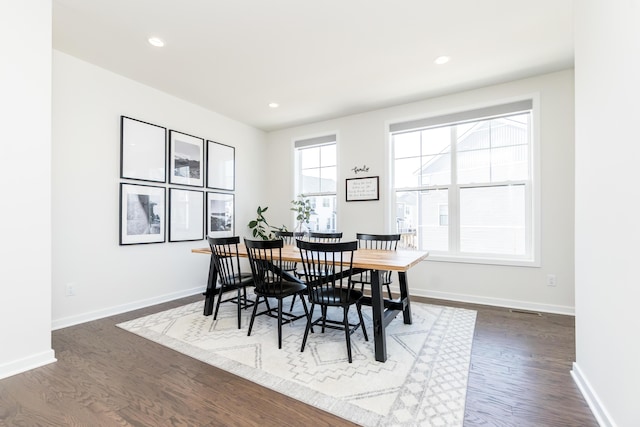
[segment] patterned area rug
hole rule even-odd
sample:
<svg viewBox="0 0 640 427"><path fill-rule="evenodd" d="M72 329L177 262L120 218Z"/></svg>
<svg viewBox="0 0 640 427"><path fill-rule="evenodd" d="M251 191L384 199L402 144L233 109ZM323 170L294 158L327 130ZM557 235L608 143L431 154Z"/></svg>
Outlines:
<svg viewBox="0 0 640 427"><path fill-rule="evenodd" d="M476 315L476 311L416 303L411 303L413 325L403 325L401 313L387 328L387 363L375 362L371 314L370 308L362 307L370 340L366 342L359 329L352 336L353 363L348 364L343 331L328 329L323 335L318 328L309 336L304 353L299 351L306 322L302 319L283 327L283 348L278 350L276 320L267 316L257 316L251 336L247 336L250 309L243 316L241 329L237 329L235 304L222 304L217 320L202 315L203 303L199 302L122 323L119 327L187 355L364 426L463 426L468 373ZM302 310L298 301L295 309Z"/></svg>

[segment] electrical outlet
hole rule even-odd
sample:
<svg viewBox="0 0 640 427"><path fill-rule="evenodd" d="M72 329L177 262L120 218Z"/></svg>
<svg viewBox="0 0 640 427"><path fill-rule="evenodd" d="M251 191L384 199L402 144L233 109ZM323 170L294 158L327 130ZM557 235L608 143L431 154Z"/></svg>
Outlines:
<svg viewBox="0 0 640 427"><path fill-rule="evenodd" d="M66 286L66 296L75 296L75 284L73 283L68 283Z"/></svg>
<svg viewBox="0 0 640 427"><path fill-rule="evenodd" d="M547 277L547 286L554 287L556 286L557 282L556 275L554 274L548 274Z"/></svg>

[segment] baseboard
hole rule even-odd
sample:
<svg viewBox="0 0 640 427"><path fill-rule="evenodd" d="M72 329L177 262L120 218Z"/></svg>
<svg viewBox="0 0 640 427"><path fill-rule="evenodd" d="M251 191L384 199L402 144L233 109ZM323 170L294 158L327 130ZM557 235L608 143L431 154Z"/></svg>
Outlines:
<svg viewBox="0 0 640 427"><path fill-rule="evenodd" d="M575 316L575 307L535 303L524 301L503 299L462 294L425 290L411 289L410 294L415 296L445 300L468 303L485 305L539 312L567 315ZM399 292L399 288L392 289L395 292Z"/></svg>
<svg viewBox="0 0 640 427"><path fill-rule="evenodd" d="M96 311L83 313L76 315L52 320L52 330L55 330L107 317L146 307L202 293L205 290L201 287L190 289L168 294L166 294L151 298L137 301L117 306L110 307Z"/></svg>
<svg viewBox="0 0 640 427"><path fill-rule="evenodd" d="M411 295L422 297L501 307L574 316L575 312L574 307L532 303L524 301L502 299L435 291L411 289ZM78 315L52 320L52 330L55 330L111 316L165 302L197 294L203 292L203 288L199 287L152 298L133 302L96 311L84 313ZM392 291L399 292L400 289L392 287Z"/></svg>
<svg viewBox="0 0 640 427"><path fill-rule="evenodd" d="M57 361L54 351L52 349L23 358L6 364L0 365L0 379L5 378L25 372Z"/></svg>
<svg viewBox="0 0 640 427"><path fill-rule="evenodd" d="M601 427L616 427L615 423L591 386L589 382L580 369L577 363L574 361L571 374L574 380L586 401L594 416Z"/></svg>

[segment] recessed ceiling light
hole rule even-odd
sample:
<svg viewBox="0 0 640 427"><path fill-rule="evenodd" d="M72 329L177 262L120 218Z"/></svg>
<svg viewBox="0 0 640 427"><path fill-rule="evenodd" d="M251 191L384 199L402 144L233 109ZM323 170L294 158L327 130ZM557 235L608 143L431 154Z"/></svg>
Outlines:
<svg viewBox="0 0 640 427"><path fill-rule="evenodd" d="M152 45L156 47L163 47L165 44L163 40L157 37L150 37L148 40L148 42Z"/></svg>
<svg viewBox="0 0 640 427"><path fill-rule="evenodd" d="M450 61L450 57L448 56L438 56L434 61L435 64L440 65L445 64Z"/></svg>
<svg viewBox="0 0 640 427"><path fill-rule="evenodd" d="M269 107L274 109L279 107L279 104L274 102L272 102L268 104Z"/></svg>

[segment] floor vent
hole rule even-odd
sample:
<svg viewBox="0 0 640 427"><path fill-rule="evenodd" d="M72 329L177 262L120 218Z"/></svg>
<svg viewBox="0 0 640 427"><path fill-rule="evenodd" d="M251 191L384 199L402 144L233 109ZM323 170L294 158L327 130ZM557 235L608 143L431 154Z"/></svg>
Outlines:
<svg viewBox="0 0 640 427"><path fill-rule="evenodd" d="M531 311L527 310L515 309L509 309L510 312L515 313L523 314L536 315L540 317L543 315L539 312Z"/></svg>

